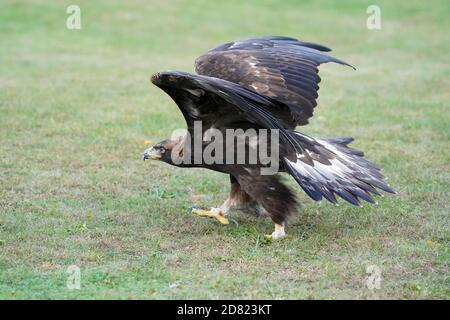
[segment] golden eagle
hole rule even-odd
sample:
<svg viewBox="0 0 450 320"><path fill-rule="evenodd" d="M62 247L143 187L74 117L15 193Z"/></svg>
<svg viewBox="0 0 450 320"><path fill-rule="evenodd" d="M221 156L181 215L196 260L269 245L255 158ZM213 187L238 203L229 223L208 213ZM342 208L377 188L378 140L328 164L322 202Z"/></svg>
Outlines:
<svg viewBox="0 0 450 320"><path fill-rule="evenodd" d="M277 158L279 162L279 172L286 172L292 176L309 197L317 201L323 198L337 205L336 195L355 205L361 206L360 199L376 204L372 196L380 194L377 188L390 193L396 193L384 181L379 167L363 158L363 152L348 146L353 138L314 138L293 130L299 125L306 125L313 113L318 95L319 83L318 66L323 63L332 62L353 67L348 64L325 53L331 49L321 45L281 36L270 36L228 42L210 50L195 61L197 75L178 71L159 72L152 75L151 82L166 92L178 105L187 123L187 135L161 141L144 152L144 159L154 159L182 167L201 167L228 174L232 183L229 198L220 206L208 210L192 209L195 214L214 217L226 225L229 221L224 215L231 209L246 207L265 211L275 223L275 230L269 237L279 240L285 236L284 226L287 218L296 211L297 201L292 191L283 184L278 174L262 174L261 167L268 167L259 156L256 162L242 161L212 162L194 161L193 142L199 135L203 152L214 140L204 138L213 129L224 135L231 129L239 133L230 139L222 141L223 149L214 152L227 152L231 149L238 153L243 151L241 147L274 149L273 145L261 146L259 130L255 141L251 136L241 141L241 145L234 142L249 129L276 131L279 138ZM201 124L200 132L195 132L197 122Z"/></svg>

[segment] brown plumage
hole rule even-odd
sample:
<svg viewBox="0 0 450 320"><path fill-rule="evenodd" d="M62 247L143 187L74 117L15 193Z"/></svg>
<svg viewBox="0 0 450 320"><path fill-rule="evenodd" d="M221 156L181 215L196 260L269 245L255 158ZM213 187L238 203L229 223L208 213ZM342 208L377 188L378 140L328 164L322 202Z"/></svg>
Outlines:
<svg viewBox="0 0 450 320"><path fill-rule="evenodd" d="M208 134L210 128L225 134L227 129L265 129L279 133L280 150L279 154L280 170L289 173L312 199L317 200L324 198L333 203L337 203L336 195L355 205L360 205L360 199L373 203L372 194L379 195L377 188L389 192L394 192L384 181L379 167L364 159L361 151L348 147L352 138L313 138L292 130L298 125L307 124L316 104L319 79L317 67L322 63L331 62L347 64L324 53L328 48L319 45L285 37L262 37L226 43L211 50L196 60L195 65L198 75L175 71L155 73L150 80L167 93L177 104L185 118L190 135L173 140L161 141L145 154L143 158L156 158L170 164L187 167L201 167L229 174L232 182L230 197L220 208L225 212L233 208L248 204L255 208L260 205L277 225L273 237L284 237L282 228L287 217L295 211L296 203L294 195L281 181L278 175L261 175L260 170L264 165L260 158L256 163L233 164L207 163L174 163L176 159L193 160L192 145L196 120L202 123L202 137ZM248 149L260 147L259 135L256 145L244 140L244 146ZM222 151L233 146L238 153L241 149L225 139ZM203 141L202 148L207 148L211 141Z"/></svg>

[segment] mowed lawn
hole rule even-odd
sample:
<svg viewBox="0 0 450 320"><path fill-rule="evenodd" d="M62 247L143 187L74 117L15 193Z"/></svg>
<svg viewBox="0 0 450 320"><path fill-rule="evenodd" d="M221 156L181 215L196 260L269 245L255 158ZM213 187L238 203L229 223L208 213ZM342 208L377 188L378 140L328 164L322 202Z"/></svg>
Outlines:
<svg viewBox="0 0 450 320"><path fill-rule="evenodd" d="M381 8L381 30L366 29L367 8L373 1L263 1L40 1L1 0L0 8L0 299L86 299L263 298L450 299L449 261L450 125L449 85L450 9L449 1L376 1ZM288 239L270 243L262 240L274 228L269 218L257 218L233 212L237 225L225 226L190 214L189 205L215 206L228 196L229 180L225 175L198 169L180 169L140 158L148 140L154 143L171 135L172 131L186 126L173 100L148 82L152 72L171 69L193 72L194 58L221 42L257 35L286 35L332 47L332 54L356 66L357 70L337 65L322 65L319 104L310 125L298 129L312 136L354 136L353 146L364 150L368 159L380 164L399 195L380 197L378 206L354 207L341 201L340 206L310 200L292 180L287 181L297 190L302 207L288 228ZM75 2L81 9L82 30L66 29L67 6ZM80 267L81 289L72 291L66 287L69 265ZM371 267L381 272L380 288L371 288Z"/></svg>

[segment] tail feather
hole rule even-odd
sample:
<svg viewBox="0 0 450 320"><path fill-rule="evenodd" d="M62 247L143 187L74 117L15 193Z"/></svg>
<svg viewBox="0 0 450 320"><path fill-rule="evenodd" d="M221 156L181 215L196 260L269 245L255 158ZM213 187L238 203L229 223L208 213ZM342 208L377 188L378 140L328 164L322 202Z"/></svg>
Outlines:
<svg viewBox="0 0 450 320"><path fill-rule="evenodd" d="M376 202L371 196L380 194L377 188L390 193L396 192L386 183L378 165L374 164L363 158L364 154L362 151L349 147L348 144L353 141L353 138L312 138L304 135L298 132L292 131L291 136L298 146L297 160L294 162L284 157L284 164L287 170L294 178L303 190L313 199L317 201L324 198L333 203L337 204L336 194L353 205L361 206L360 199L376 204Z"/></svg>

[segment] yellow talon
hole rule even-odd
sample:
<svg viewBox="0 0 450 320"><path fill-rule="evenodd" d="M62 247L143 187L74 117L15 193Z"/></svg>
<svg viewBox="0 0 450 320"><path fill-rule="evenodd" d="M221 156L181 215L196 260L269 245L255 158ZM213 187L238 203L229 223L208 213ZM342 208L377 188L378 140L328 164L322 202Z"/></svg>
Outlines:
<svg viewBox="0 0 450 320"><path fill-rule="evenodd" d="M192 209L192 213L196 214L200 216L214 217L214 215L212 211L199 209Z"/></svg>
<svg viewBox="0 0 450 320"><path fill-rule="evenodd" d="M275 225L275 230L272 234L268 235L265 235L265 239L270 240L281 240L285 238L286 236L286 234L284 230L284 225L276 224Z"/></svg>
<svg viewBox="0 0 450 320"><path fill-rule="evenodd" d="M275 236L271 234L265 234L264 237L266 240L275 241L283 240L283 239L287 238L286 234L285 236Z"/></svg>
<svg viewBox="0 0 450 320"><path fill-rule="evenodd" d="M222 224L227 225L229 224L229 220L224 216L223 215L220 208L211 208L211 210L193 209L192 208L192 213L196 214L200 216L209 217L215 218L217 220Z"/></svg>
<svg viewBox="0 0 450 320"><path fill-rule="evenodd" d="M229 220L224 216L221 213L219 214L215 217L221 224L227 225L229 224Z"/></svg>

